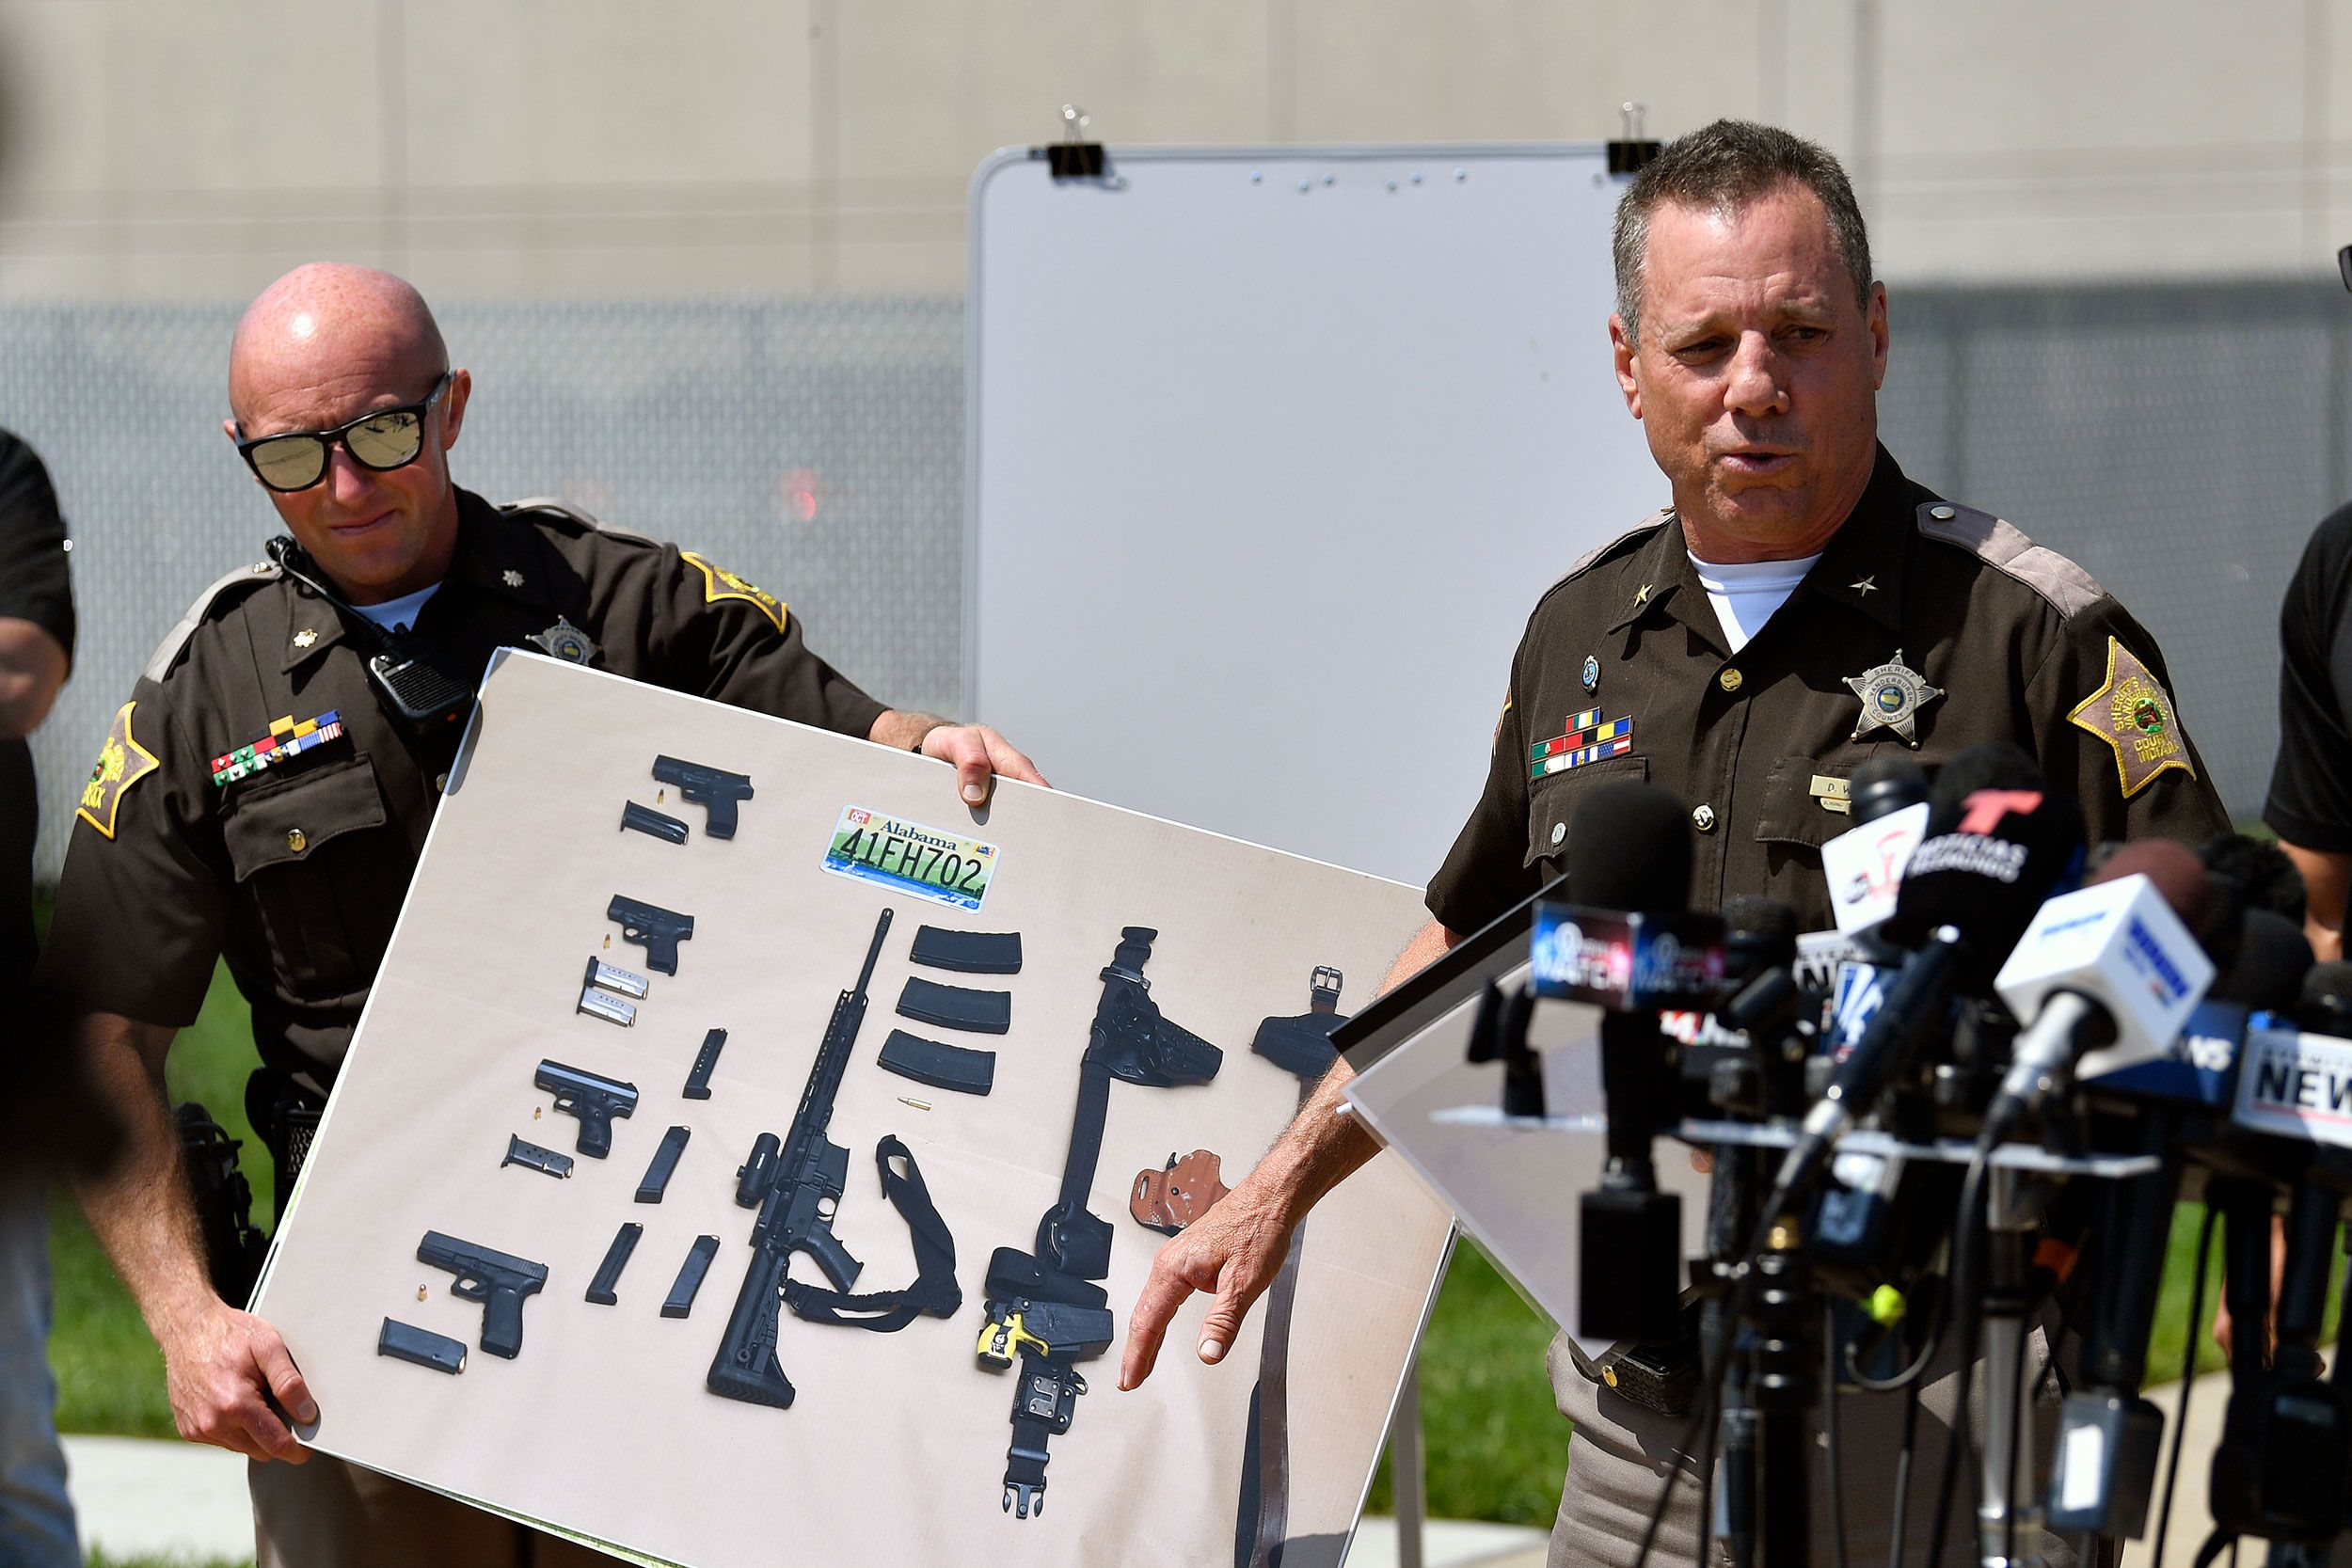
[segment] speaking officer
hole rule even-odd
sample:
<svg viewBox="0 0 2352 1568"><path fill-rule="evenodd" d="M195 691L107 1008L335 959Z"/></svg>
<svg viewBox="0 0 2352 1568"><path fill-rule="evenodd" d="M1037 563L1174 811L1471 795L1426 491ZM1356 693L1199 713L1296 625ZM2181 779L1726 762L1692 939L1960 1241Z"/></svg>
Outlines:
<svg viewBox="0 0 2352 1568"><path fill-rule="evenodd" d="M1623 395L1670 485L1672 505L1581 562L1538 603L1514 661L1486 788L1427 894L1433 917L1390 977L1408 974L1554 876L1575 802L1597 782L1645 777L1685 800L1694 833L1693 901L1705 908L1743 894L1785 899L1814 927L1831 924L1819 847L1840 830L1843 783L1865 759L1891 749L1932 766L1980 741L2012 741L2035 754L2054 787L2077 793L2094 837L2159 832L2201 842L2228 822L2174 712L2160 655L2144 630L2080 568L1991 515L1944 501L1909 480L1876 441L1876 404L1889 342L1884 290L1871 280L1865 228L1843 171L1824 150L1777 130L1723 121L1676 142L1636 178L1617 209L1613 343ZM1265 1159L1229 1196L1161 1250L1135 1311L1120 1372L1127 1387L1147 1376L1170 1317L1191 1291L1215 1291L1198 1354L1219 1360L1311 1204L1375 1148L1338 1108L1343 1062ZM1552 1562L1629 1562L1681 1427L1582 1379L1555 1343L1554 1392L1576 1426ZM1847 1444L1848 1479L1866 1495L1891 1476L1893 1439ZM1684 1484L1659 1544L1664 1560L1688 1557L1701 1522L1695 1489ZM1852 1510L1858 1560L1884 1554L1888 1520ZM1909 1537L1924 1559L1924 1513Z"/></svg>
<svg viewBox="0 0 2352 1568"><path fill-rule="evenodd" d="M442 716L405 717L369 673L389 628L408 628L392 646L447 675L458 713L495 646L534 646L630 676L921 752L955 765L965 800L984 800L993 772L1042 784L1029 762L991 731L884 708L818 659L775 597L690 552L614 532L557 508L498 509L453 484L448 455L463 429L471 378L451 365L429 309L407 283L364 268L313 264L277 281L245 313L230 347L229 435L300 547L215 583L166 639L119 713L82 798L40 978L86 1008L77 1039L102 1086L131 1110L131 1151L111 1175L82 1187L88 1217L163 1349L174 1418L183 1435L250 1455L262 1563L548 1562L595 1555L300 1448L281 1417L311 1421L316 1406L274 1327L222 1300L209 1283L162 1098L164 1062L176 1030L194 1020L218 954L250 1004L263 1068L254 1103L278 1161L280 1200L376 974L462 727ZM259 770L238 754L276 734L279 738Z"/></svg>

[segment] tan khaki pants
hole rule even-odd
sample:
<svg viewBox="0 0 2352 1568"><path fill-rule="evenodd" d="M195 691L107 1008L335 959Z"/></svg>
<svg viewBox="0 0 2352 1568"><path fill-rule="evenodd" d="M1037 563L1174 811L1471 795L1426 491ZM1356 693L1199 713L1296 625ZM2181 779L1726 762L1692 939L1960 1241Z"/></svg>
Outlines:
<svg viewBox="0 0 2352 1568"><path fill-rule="evenodd" d="M249 1463L247 1479L254 1506L257 1568L415 1568L419 1564L464 1564L468 1568L592 1568L619 1560L425 1489L315 1451L304 1465Z"/></svg>
<svg viewBox="0 0 2352 1568"><path fill-rule="evenodd" d="M1549 1568L1631 1567L1649 1514L1670 1472L1682 1472L1648 1560L1655 1568L1692 1563L1703 1516L1696 1480L1697 1455L1676 1450L1688 1418L1661 1417L1582 1377L1570 1359L1565 1335L1555 1338L1547 1358L1557 1406L1574 1424L1567 1475L1549 1549ZM1849 1393L1838 1399L1839 1451L1849 1562L1883 1564L1891 1549L1897 1461L1901 1445L1902 1402L1899 1396ZM1928 1536L1958 1400L1958 1369L1938 1364L1921 1391L1908 1495L1904 1561L1909 1568L1928 1568L1934 1562ZM1811 1562L1823 1568L1833 1563L1824 1433L1812 1431ZM1962 1475L1956 1492L1944 1568L1963 1568L1978 1560L1968 1476ZM2045 1383L2035 1414L2036 1490L2041 1487L2052 1450L2059 1396L2054 1386ZM2033 1386L2049 1356L2044 1332L2037 1327L2027 1346L2026 1378ZM2049 1568L2074 1568L2074 1551L2045 1531L2041 1544ZM1969 1401L1981 1431L1985 1367L1978 1367Z"/></svg>

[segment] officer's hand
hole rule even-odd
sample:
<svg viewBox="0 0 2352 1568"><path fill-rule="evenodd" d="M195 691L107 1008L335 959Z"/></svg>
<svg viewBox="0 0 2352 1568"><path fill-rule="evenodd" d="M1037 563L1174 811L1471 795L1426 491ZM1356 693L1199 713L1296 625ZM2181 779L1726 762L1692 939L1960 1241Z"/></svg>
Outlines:
<svg viewBox="0 0 2352 1568"><path fill-rule="evenodd" d="M317 1406L277 1330L267 1322L216 1301L164 1344L168 1396L178 1431L187 1440L221 1447L264 1462L275 1459L301 1465L310 1457L278 1412L290 1413L297 1423L307 1425L318 1419Z"/></svg>
<svg viewBox="0 0 2352 1568"><path fill-rule="evenodd" d="M1121 1390L1136 1387L1151 1374L1169 1322L1193 1291L1214 1292L1215 1299L1201 1328L1197 1353L1205 1364L1219 1363L1237 1338L1249 1308L1274 1280L1287 1256L1295 1225L1282 1197L1246 1180L1159 1249L1131 1316L1119 1382Z"/></svg>
<svg viewBox="0 0 2352 1568"><path fill-rule="evenodd" d="M1050 788L1028 757L1007 742L999 733L984 725L942 724L929 731L922 738L921 754L953 764L958 770L960 797L968 804L978 805L988 800L994 774Z"/></svg>

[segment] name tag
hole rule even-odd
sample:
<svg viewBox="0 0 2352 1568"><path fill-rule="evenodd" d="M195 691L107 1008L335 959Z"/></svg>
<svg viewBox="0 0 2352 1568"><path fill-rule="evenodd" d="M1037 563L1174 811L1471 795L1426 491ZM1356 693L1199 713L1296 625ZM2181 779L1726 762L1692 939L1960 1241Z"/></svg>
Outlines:
<svg viewBox="0 0 2352 1568"><path fill-rule="evenodd" d="M1813 775L1808 791L1824 810L1841 815L1850 815L1850 780L1822 775Z"/></svg>

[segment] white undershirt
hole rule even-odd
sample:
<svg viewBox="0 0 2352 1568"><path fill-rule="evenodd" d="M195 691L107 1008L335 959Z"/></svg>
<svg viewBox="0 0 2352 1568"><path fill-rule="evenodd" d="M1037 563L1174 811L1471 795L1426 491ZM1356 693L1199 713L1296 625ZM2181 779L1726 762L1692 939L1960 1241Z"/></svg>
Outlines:
<svg viewBox="0 0 2352 1568"><path fill-rule="evenodd" d="M1805 558L1735 564L1708 562L1692 554L1691 562L1711 603L1733 653L1738 654L1781 607L1819 560L1819 553Z"/></svg>
<svg viewBox="0 0 2352 1568"><path fill-rule="evenodd" d="M389 631L405 631L413 626L416 617L422 607L437 591L438 583L393 600L373 604L355 605L351 607L380 628Z"/></svg>

